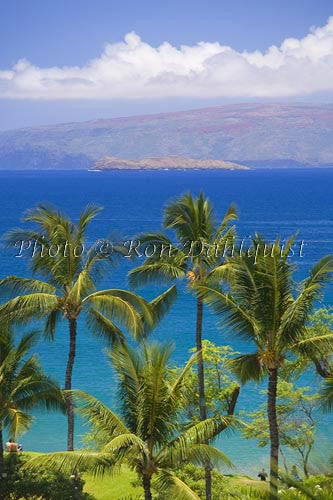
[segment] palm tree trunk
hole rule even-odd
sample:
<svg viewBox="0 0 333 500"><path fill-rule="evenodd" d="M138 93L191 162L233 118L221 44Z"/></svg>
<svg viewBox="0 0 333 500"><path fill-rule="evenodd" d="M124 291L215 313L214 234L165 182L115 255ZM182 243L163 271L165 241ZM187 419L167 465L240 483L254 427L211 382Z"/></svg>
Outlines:
<svg viewBox="0 0 333 500"><path fill-rule="evenodd" d="M69 318L70 344L67 364L65 380L65 390L72 390L72 374L76 351L77 320L73 318ZM66 395L67 417L68 421L67 442L67 451L74 451L74 410L72 398L69 394Z"/></svg>
<svg viewBox="0 0 333 500"><path fill-rule="evenodd" d="M200 420L204 420L207 418L206 411L205 397L204 374L204 365L202 351L202 334L203 312L203 304L201 299L197 297L197 308L196 331L196 349L198 353L198 364L197 362L198 370L198 376L199 398L199 404Z"/></svg>
<svg viewBox="0 0 333 500"><path fill-rule="evenodd" d="M267 406L270 436L270 500L276 500L278 497L278 465L279 443L279 433L277 420L276 407L277 388L278 372L277 368L269 370L268 395L268 404Z"/></svg>
<svg viewBox="0 0 333 500"><path fill-rule="evenodd" d="M144 500L152 500L151 485L151 476L149 476L145 474L143 474L142 479L142 483L144 491Z"/></svg>
<svg viewBox="0 0 333 500"><path fill-rule="evenodd" d="M207 416L205 396L204 365L202 351L202 335L203 313L203 303L201 298L197 297L197 307L196 330L196 349L198 353L198 376L199 398L199 409L200 421L206 420ZM206 500L211 500L212 481L211 474L211 467L209 463L205 468L205 484Z"/></svg>
<svg viewBox="0 0 333 500"><path fill-rule="evenodd" d="M1 425L0 428L0 481L2 480L2 476L4 469L4 448L3 435L3 431Z"/></svg>

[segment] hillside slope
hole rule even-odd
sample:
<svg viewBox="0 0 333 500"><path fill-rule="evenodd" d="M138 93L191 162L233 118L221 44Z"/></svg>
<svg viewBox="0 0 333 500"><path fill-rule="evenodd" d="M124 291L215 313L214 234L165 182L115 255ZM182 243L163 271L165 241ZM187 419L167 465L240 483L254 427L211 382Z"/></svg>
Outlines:
<svg viewBox="0 0 333 500"><path fill-rule="evenodd" d="M228 105L180 112L89 121L0 132L0 169L88 169L97 161L108 156L130 159L175 155L198 159L212 159L225 160L251 166L333 165L333 105L279 104L262 104L251 104Z"/></svg>

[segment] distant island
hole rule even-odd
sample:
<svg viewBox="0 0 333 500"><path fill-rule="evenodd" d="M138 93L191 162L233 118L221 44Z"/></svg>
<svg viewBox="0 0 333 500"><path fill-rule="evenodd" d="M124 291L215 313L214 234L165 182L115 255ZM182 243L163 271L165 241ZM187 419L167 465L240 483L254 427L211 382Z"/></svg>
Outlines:
<svg viewBox="0 0 333 500"><path fill-rule="evenodd" d="M92 166L89 170L114 170L131 169L135 170L140 169L215 169L238 170L248 170L249 167L228 161L212 159L203 160L195 159L174 155L170 155L166 156L145 158L140 160L133 160L107 156L96 162Z"/></svg>
<svg viewBox="0 0 333 500"><path fill-rule="evenodd" d="M227 162L254 168L279 168L326 167L333 166L333 104L273 103L244 103L203 108L194 110L95 120L27 128L15 130L0 131L0 170L42 170L53 169L64 170L100 168L107 168L106 158L118 157L125 160L127 167L118 158L111 168L227 168ZM187 160L179 165L168 159L168 166L156 160L173 155ZM195 165L187 163L195 157ZM145 163L153 156L154 162ZM218 161L212 165L211 160Z"/></svg>

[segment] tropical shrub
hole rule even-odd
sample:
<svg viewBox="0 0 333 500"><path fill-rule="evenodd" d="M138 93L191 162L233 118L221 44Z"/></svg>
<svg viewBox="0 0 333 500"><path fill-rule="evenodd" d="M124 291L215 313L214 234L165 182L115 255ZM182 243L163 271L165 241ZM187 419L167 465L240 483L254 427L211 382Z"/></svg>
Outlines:
<svg viewBox="0 0 333 500"><path fill-rule="evenodd" d="M37 469L30 469L23 467L30 457L24 454L11 454L5 456L4 471L7 476L1 480L0 500L7 500L73 500L74 496L74 485L70 476L58 471L52 471L45 467L41 466ZM79 496L80 500L94 500L93 496L83 492L84 482L81 478L74 484L79 488L76 492Z"/></svg>

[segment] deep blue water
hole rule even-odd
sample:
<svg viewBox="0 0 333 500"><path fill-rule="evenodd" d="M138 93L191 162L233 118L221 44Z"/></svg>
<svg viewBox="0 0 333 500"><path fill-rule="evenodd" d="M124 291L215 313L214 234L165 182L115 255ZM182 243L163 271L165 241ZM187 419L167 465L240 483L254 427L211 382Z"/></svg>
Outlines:
<svg viewBox="0 0 333 500"><path fill-rule="evenodd" d="M160 229L163 206L167 201L187 191L198 194L202 189L214 204L217 217L221 218L230 203L235 202L239 209L238 233L242 238L259 231L269 237L279 235L283 238L298 231L297 242L303 241L302 258L296 253L293 260L298 267L297 277L302 278L315 260L333 250L333 200L332 195L333 169L272 170L268 169L247 171L173 171L61 172L0 172L0 234L19 224L23 211L42 201L50 202L76 218L87 202L99 203L104 209L92 226L90 241L110 235L129 237L142 231ZM93 338L82 323L80 327L78 349L74 374L74 385L110 403L115 394L111 371L100 343ZM153 336L158 340L174 339L176 346L174 361L184 362L190 349L194 344L195 312L193 298L181 289L178 301ZM66 420L57 414L38 414L34 426L22 439L25 449L50 451L64 449L66 442ZM230 438L224 437L218 442L240 470L256 473L258 467L267 466L267 449L258 449L255 442L244 441L236 435ZM37 348L45 370L63 382L67 352L67 332L65 324L58 332L55 343L41 342ZM217 343L230 344L237 350L246 352L252 347L228 337L218 326L214 317L207 311L204 320L204 336ZM29 276L28 259L15 258L14 252L2 249L0 254L1 276L12 274ZM261 388L252 384L242 388L238 409L253 407L262 402ZM318 453L322 453L329 438L328 428L333 418L319 416ZM124 266L116 269L105 281L107 287L126 287ZM303 383L316 387L319 379L307 373ZM85 429L77 425L77 444ZM143 296L152 297L153 290L142 290ZM330 290L325 300L332 303Z"/></svg>

